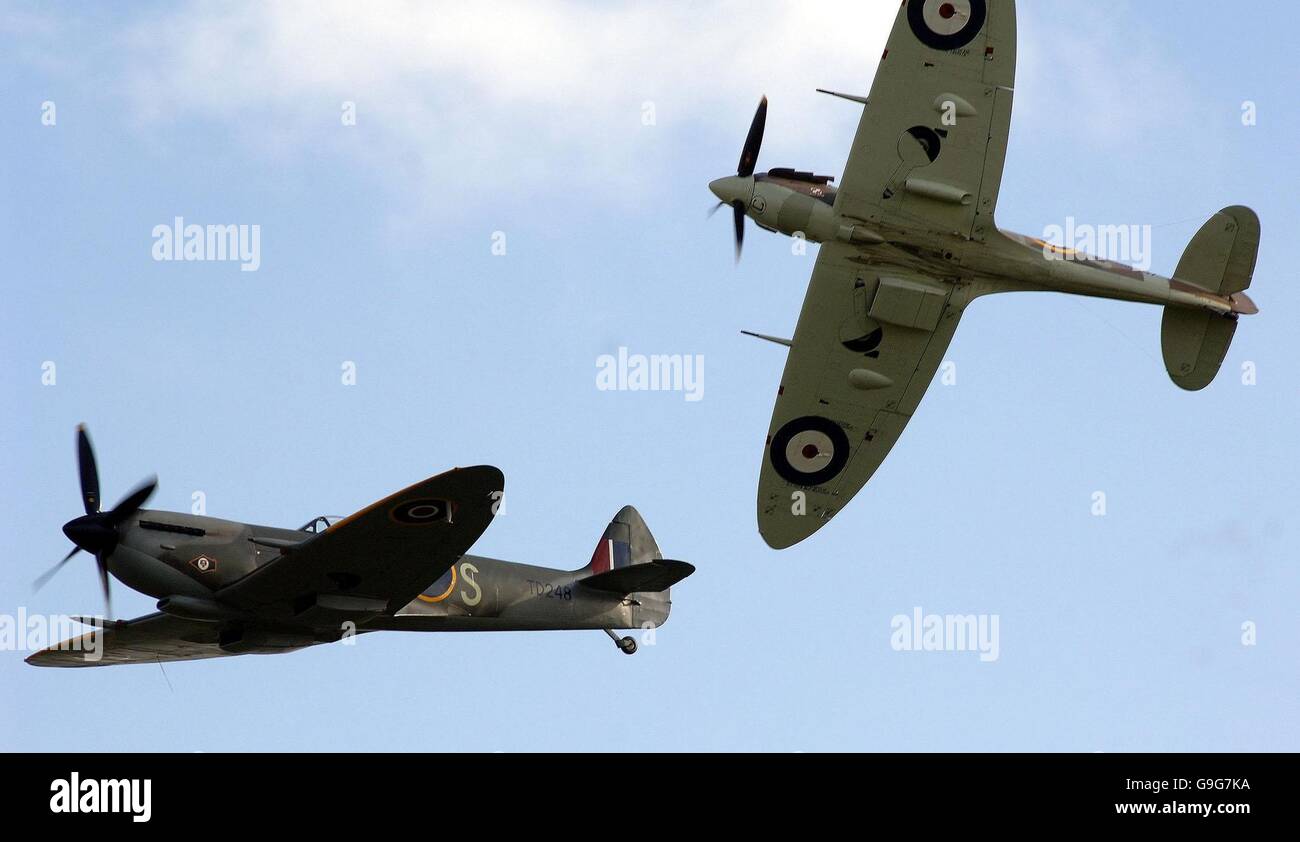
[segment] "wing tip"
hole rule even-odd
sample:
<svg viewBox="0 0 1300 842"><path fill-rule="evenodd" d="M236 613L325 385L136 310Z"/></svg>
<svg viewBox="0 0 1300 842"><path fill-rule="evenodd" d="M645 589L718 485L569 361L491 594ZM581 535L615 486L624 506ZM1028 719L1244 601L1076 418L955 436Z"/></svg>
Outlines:
<svg viewBox="0 0 1300 842"><path fill-rule="evenodd" d="M779 521L772 515L760 509L758 517L759 534L767 545L774 550L781 551L789 549L807 540L817 533L829 522L830 518L817 518L810 515L801 516L796 520L795 515L784 521Z"/></svg>
<svg viewBox="0 0 1300 842"><path fill-rule="evenodd" d="M34 667L49 668L71 668L91 666L95 666L100 663L83 657L63 657L70 654L68 650L63 650L52 648L36 652L23 659L25 663Z"/></svg>
<svg viewBox="0 0 1300 842"><path fill-rule="evenodd" d="M759 534L768 547L778 551L787 550L809 539L826 527L840 511L843 506L833 504L832 498L821 500L814 496L821 493L812 489L799 487L771 477L761 481L757 504L757 523ZM796 512L791 495L794 491L808 495L804 502L805 510Z"/></svg>
<svg viewBox="0 0 1300 842"><path fill-rule="evenodd" d="M769 548L778 551L783 551L792 548L810 537L812 533L800 536L792 536L784 535L776 536L760 527L759 533Z"/></svg>
<svg viewBox="0 0 1300 842"><path fill-rule="evenodd" d="M485 482L500 486L504 484L504 474L502 470L495 466L484 464L452 468L448 473L453 474L464 474L472 478L483 477Z"/></svg>

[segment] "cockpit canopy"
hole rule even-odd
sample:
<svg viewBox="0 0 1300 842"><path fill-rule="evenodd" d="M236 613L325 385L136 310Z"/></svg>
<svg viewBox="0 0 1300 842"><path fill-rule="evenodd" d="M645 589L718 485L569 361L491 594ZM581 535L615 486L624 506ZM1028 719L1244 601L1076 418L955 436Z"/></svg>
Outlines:
<svg viewBox="0 0 1300 842"><path fill-rule="evenodd" d="M779 179L825 185L835 180L833 176L824 176L806 171L798 171L792 168L775 168L768 171L766 178Z"/></svg>
<svg viewBox="0 0 1300 842"><path fill-rule="evenodd" d="M756 174L753 179L758 183L769 182L810 197L834 208L838 189L832 184L834 177L817 175L811 172L799 171L789 168L775 168L764 174ZM759 220L760 225L765 224Z"/></svg>
<svg viewBox="0 0 1300 842"><path fill-rule="evenodd" d="M343 516L333 515L323 515L315 518L297 530L314 534L320 534L338 522L343 520Z"/></svg>

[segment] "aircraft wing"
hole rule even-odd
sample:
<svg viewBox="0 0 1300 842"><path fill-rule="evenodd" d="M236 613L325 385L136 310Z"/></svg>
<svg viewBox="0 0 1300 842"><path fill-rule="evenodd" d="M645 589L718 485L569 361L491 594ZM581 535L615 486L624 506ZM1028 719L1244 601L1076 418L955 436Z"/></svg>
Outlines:
<svg viewBox="0 0 1300 842"><path fill-rule="evenodd" d="M942 361L966 305L954 296L955 285L921 277L907 270L865 264L854 246L828 242L821 247L787 362L768 437L759 485L758 516L760 531L768 545L781 550L810 537L851 500L879 467L917 408Z"/></svg>
<svg viewBox="0 0 1300 842"><path fill-rule="evenodd" d="M301 619L313 606L336 611L393 612L407 604L463 556L490 524L503 491L504 477L497 468L482 466L448 471L407 488L340 521L320 535L272 560L216 594L221 602L266 616L289 611Z"/></svg>
<svg viewBox="0 0 1300 842"><path fill-rule="evenodd" d="M993 216L1004 165L1011 117L1016 58L1016 24L1014 0L907 0L902 5L879 68L850 153L837 198L836 212L862 221L899 225L979 240L994 232Z"/></svg>
<svg viewBox="0 0 1300 842"><path fill-rule="evenodd" d="M203 659L231 655L218 646L218 625L188 620L161 613L155 613L130 620L117 622L33 654L26 659L28 664L47 667L89 667L136 663L148 663Z"/></svg>

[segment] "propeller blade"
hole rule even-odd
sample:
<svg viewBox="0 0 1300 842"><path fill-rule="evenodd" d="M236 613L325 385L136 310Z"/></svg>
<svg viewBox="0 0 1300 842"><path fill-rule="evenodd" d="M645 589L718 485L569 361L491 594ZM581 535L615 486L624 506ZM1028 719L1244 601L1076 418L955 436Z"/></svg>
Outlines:
<svg viewBox="0 0 1300 842"><path fill-rule="evenodd" d="M85 514L93 514L99 511L100 495L99 483L95 458L91 444L84 424L78 426L78 457L80 482Z"/></svg>
<svg viewBox="0 0 1300 842"><path fill-rule="evenodd" d="M743 148L738 169L738 176L746 178L754 174L763 138L768 107L768 101L765 95L759 104Z"/></svg>
<svg viewBox="0 0 1300 842"><path fill-rule="evenodd" d="M743 246L745 223L745 203L738 201L732 203L734 211L735 241L736 247L736 259L739 263Z"/></svg>
<svg viewBox="0 0 1300 842"><path fill-rule="evenodd" d="M111 620L113 616L111 606L111 599L108 566L105 554L101 553L96 555L96 559L101 587L105 599L106 609L105 617Z"/></svg>
<svg viewBox="0 0 1300 842"><path fill-rule="evenodd" d="M722 208L727 206L727 203L720 201L715 206L711 208L707 214L707 219L712 219L715 214Z"/></svg>
<svg viewBox="0 0 1300 842"><path fill-rule="evenodd" d="M33 592L38 591L46 585L60 569L77 553L81 551L79 547L74 547L66 556L49 570L38 578L33 584Z"/></svg>
<svg viewBox="0 0 1300 842"><path fill-rule="evenodd" d="M109 525L116 526L124 521L137 511L152 494L157 486L157 476L153 476L143 482L114 507L107 515L106 519Z"/></svg>

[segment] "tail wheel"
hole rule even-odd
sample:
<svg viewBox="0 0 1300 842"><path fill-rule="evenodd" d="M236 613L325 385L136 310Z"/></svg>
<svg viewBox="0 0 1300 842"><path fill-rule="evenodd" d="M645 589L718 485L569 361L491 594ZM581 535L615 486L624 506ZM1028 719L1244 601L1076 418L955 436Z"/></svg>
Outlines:
<svg viewBox="0 0 1300 842"><path fill-rule="evenodd" d="M619 640L618 645L619 649L625 654L632 655L636 653L638 648L636 641L631 636L625 636Z"/></svg>

